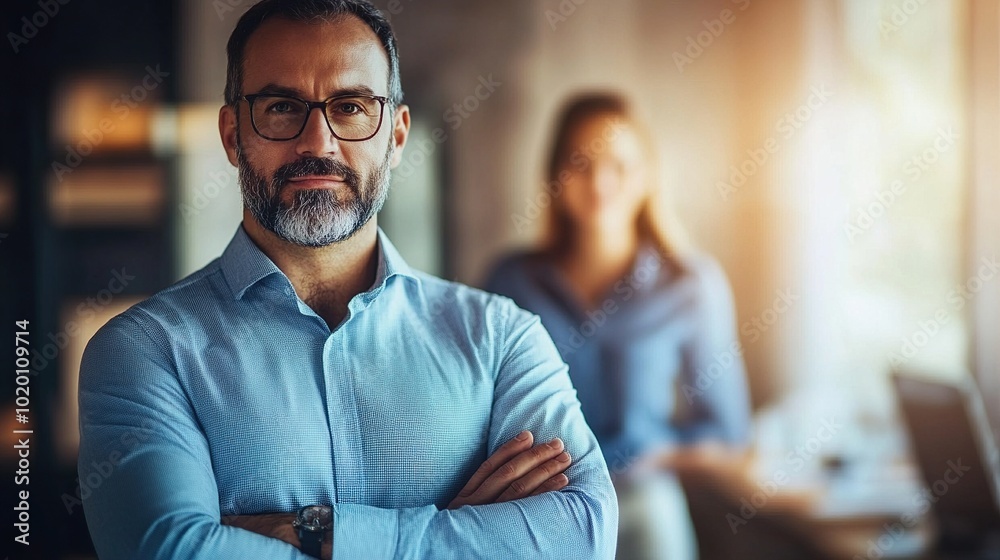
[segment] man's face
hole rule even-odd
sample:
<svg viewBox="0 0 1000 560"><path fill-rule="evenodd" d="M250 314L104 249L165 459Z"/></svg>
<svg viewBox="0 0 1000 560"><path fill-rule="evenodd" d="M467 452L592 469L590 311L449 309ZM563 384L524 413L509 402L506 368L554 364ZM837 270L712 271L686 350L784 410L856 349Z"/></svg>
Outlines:
<svg viewBox="0 0 1000 560"><path fill-rule="evenodd" d="M297 138L280 142L262 138L252 128L248 103L241 100L235 110L224 106L220 118L220 127L230 160L238 166L244 204L254 219L281 239L306 247L321 247L350 238L380 210L387 196L390 170L397 163L410 121L404 106L393 115L387 105L379 131L369 141L349 142L334 138L321 110L311 110L305 128ZM276 18L266 21L252 34L245 48L243 94L266 93L289 95L314 102L345 93L365 93L388 97L389 60L378 38L361 20L349 15L330 23L305 23Z"/></svg>

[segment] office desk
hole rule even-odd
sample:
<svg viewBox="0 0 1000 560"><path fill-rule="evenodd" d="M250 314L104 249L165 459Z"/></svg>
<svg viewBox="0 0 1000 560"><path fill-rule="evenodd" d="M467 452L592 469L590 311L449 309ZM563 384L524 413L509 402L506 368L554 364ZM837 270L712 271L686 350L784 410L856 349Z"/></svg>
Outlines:
<svg viewBox="0 0 1000 560"><path fill-rule="evenodd" d="M926 512L919 516L913 515L922 487L912 466L901 463L864 471L848 465L837 468L825 468L811 474L792 472L792 466L779 461L768 461L754 453L737 455L718 452L696 453L676 461L675 468L687 495L703 560L751 560L760 559L777 560L828 559L832 560L926 558L933 538L933 527Z"/></svg>

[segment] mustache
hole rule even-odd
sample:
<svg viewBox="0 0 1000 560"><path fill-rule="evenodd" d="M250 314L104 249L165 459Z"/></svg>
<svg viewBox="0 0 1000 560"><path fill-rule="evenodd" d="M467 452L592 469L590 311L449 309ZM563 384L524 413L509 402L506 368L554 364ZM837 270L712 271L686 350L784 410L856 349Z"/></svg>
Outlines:
<svg viewBox="0 0 1000 560"><path fill-rule="evenodd" d="M276 191L284 186L290 179L298 177L315 175L322 176L338 176L343 178L344 182L356 192L360 184L360 178L354 170L345 164L330 158L307 157L282 166L276 170L273 176L273 185Z"/></svg>

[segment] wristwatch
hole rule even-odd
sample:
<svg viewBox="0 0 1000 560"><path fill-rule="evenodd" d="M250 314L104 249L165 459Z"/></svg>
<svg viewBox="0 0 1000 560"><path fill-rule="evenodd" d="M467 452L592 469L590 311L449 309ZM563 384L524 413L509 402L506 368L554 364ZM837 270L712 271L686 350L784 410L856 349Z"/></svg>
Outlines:
<svg viewBox="0 0 1000 560"><path fill-rule="evenodd" d="M333 529L333 514L331 506L315 505L302 507L293 523L293 527L297 530L302 552L316 558L320 558L325 533Z"/></svg>

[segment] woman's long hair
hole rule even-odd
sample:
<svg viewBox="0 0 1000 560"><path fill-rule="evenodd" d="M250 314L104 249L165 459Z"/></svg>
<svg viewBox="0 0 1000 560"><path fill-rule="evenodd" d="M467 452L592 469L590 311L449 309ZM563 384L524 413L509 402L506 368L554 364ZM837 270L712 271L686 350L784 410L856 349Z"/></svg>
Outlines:
<svg viewBox="0 0 1000 560"><path fill-rule="evenodd" d="M651 134L642 121L636 117L630 104L623 96L613 93L586 93L571 98L563 107L558 118L547 167L548 190L552 194L543 231L542 248L546 254L559 254L572 245L573 224L565 207L564 199L560 194L565 185L559 175L574 165L582 154L574 153L573 138L582 126L595 117L608 117L627 126L637 134L642 142L651 178L647 197L642 203L635 219L635 227L640 240L652 244L662 257L678 269L682 269L681 254L687 248L686 237L675 219L665 220L668 211L661 188L653 178L658 176L656 153Z"/></svg>

